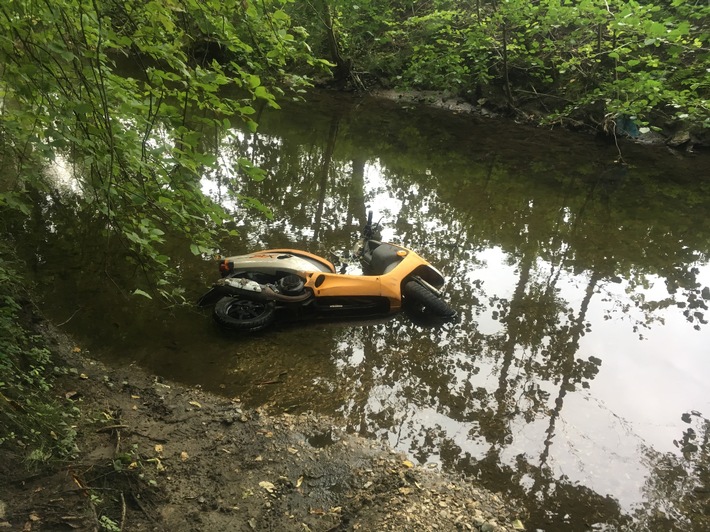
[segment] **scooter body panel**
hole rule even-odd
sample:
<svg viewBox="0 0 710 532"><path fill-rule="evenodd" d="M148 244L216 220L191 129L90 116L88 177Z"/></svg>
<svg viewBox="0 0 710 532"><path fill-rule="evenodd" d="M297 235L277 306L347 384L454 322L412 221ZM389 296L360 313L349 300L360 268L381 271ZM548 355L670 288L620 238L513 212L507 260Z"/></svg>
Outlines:
<svg viewBox="0 0 710 532"><path fill-rule="evenodd" d="M425 260L411 250L397 246L400 251L399 260L390 271L381 275L352 275L310 272L306 273L307 279L305 286L312 289L315 297L353 297L357 298L368 297L380 297L388 300L391 313L401 309L401 283L416 270L431 269L432 273L430 277L441 277L441 283L437 283L440 288L443 284L443 277Z"/></svg>
<svg viewBox="0 0 710 532"><path fill-rule="evenodd" d="M227 257L221 261L228 266L228 270L235 271L255 271L270 275L283 275L284 273L295 274L306 271L314 271L335 273L335 268L332 263L316 255L302 251L287 249L274 249L261 251L237 256Z"/></svg>

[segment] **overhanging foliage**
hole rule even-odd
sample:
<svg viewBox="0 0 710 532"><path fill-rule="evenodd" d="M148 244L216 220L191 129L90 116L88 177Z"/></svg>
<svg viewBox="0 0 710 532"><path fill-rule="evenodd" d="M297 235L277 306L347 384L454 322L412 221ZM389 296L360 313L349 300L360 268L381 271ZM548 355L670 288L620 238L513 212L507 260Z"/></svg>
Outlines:
<svg viewBox="0 0 710 532"><path fill-rule="evenodd" d="M172 0L168 1L64 0L9 0L0 7L0 96L0 155L6 180L12 183L0 191L0 204L24 210L29 208L21 193L28 188L47 189L46 168L53 161L62 162L64 177L73 182L74 198L82 211L92 213L93 222L106 228L106 238L119 238L147 271L167 272L168 257L160 251L165 231L181 231L189 236L196 254L209 250L227 214L202 194L199 181L203 169L217 163L207 138L237 120L255 130L258 105L277 107L276 97L307 85L307 79L291 73L293 64L318 65L304 42L304 30L294 27L283 9L289 0ZM241 175L262 177L255 168L248 166L236 169ZM157 288L161 295L170 295L165 279Z"/></svg>

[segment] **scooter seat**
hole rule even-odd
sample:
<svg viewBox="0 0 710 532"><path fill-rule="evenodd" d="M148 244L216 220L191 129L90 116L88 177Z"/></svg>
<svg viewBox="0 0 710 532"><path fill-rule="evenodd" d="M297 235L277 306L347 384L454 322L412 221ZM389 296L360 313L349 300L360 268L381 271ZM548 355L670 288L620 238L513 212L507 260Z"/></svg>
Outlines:
<svg viewBox="0 0 710 532"><path fill-rule="evenodd" d="M376 247L372 253L372 260L370 266L370 275L382 275L388 273L393 270L403 257L397 254L401 248L387 243L382 243Z"/></svg>

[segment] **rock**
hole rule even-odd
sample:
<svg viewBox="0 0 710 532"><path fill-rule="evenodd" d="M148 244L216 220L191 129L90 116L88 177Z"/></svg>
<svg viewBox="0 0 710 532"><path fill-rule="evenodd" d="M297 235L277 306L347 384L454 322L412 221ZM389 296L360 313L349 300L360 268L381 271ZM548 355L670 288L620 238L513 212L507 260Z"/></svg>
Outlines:
<svg viewBox="0 0 710 532"><path fill-rule="evenodd" d="M687 130L678 130L673 136L667 140L667 145L674 147L678 147L690 141L690 132Z"/></svg>

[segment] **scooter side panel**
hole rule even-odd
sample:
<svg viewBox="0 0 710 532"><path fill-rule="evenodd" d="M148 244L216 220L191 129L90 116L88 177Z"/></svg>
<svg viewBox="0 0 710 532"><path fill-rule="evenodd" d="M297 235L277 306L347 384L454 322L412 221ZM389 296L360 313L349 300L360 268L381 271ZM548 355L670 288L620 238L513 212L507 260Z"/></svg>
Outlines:
<svg viewBox="0 0 710 532"><path fill-rule="evenodd" d="M334 273L337 272L333 263L322 257L305 251L292 249L284 249L269 250L270 252L291 254L303 259L314 264L319 271L329 271Z"/></svg>
<svg viewBox="0 0 710 532"><path fill-rule="evenodd" d="M389 311L395 311L401 307L399 291L386 290L383 294L382 278L378 276L363 276L325 273L309 273L305 286L312 289L316 299L323 298L380 298L385 297L389 302Z"/></svg>
<svg viewBox="0 0 710 532"><path fill-rule="evenodd" d="M316 297L383 297L390 301L390 310L395 311L401 308L401 288L402 282L416 271L425 268L431 268L434 272L438 273L428 262L413 252L402 248L406 253L401 261L388 273L376 276L364 276L321 273L309 273L305 285L313 290Z"/></svg>
<svg viewBox="0 0 710 532"><path fill-rule="evenodd" d="M324 259L317 260L306 255L297 255L287 250L267 250L244 255L228 257L223 260L233 263L235 270L246 271L256 271L269 274L275 274L278 272L286 272L295 274L306 271L333 272L334 268L331 263L330 267L324 263Z"/></svg>

